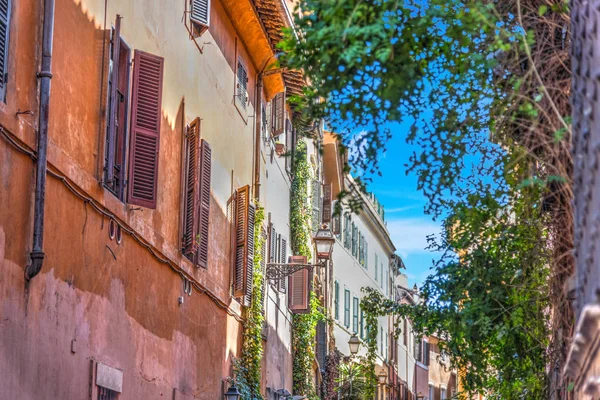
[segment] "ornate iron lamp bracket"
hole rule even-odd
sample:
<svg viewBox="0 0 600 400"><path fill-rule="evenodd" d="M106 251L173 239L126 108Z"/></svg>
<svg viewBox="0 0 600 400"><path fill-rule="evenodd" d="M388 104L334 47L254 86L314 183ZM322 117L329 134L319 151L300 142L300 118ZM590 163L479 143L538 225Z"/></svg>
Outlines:
<svg viewBox="0 0 600 400"><path fill-rule="evenodd" d="M305 269L309 269L309 271L316 267L325 267L326 263L327 262L323 261L316 264L279 263L268 263L266 266L266 279L270 281L276 282L284 278L289 276L298 271Z"/></svg>

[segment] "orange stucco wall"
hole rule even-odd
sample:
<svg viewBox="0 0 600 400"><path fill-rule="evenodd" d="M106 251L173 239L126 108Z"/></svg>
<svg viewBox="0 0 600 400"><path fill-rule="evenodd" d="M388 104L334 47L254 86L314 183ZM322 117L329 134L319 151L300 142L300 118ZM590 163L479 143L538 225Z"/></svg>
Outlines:
<svg viewBox="0 0 600 400"><path fill-rule="evenodd" d="M0 137L0 381L0 399L90 399L91 362L99 361L124 371L123 392L119 399L172 399L174 389L193 398L214 400L221 397L221 380L231 375L231 358L239 352L242 326L232 315L242 316L241 307L230 295L229 227L225 213L227 200L236 187L252 183L253 167L254 120L241 118L233 102L236 58L240 57L249 69L249 99L254 103L257 68L257 51L266 45L246 42L229 19L229 13L218 0L213 1L210 31L200 38L203 54L191 42L182 23L184 0L167 5L162 0L107 2L107 14L104 0L56 0L56 8L48 157L50 170L65 177L66 181L140 238L124 233L122 244L108 238L108 218L68 189L62 181L49 175L47 184L44 250L46 257L42 272L26 285L23 275L31 245L35 162ZM165 57L157 206L155 210L133 207L119 200L99 184L104 156L106 61L107 54L106 31L118 13L123 16L122 36L132 48L151 52ZM0 125L27 148L34 149L38 107L36 71L39 67L42 0L14 0L10 36L9 78L6 103L0 103ZM202 135L213 147L213 164L210 227L209 269L196 269L179 252L182 191L181 176L185 124L198 116L202 118ZM182 274L195 281L207 291L184 294ZM31 110L35 115L15 115L17 110ZM158 260L156 256L171 262L170 266ZM247 116L254 113L251 103Z"/></svg>

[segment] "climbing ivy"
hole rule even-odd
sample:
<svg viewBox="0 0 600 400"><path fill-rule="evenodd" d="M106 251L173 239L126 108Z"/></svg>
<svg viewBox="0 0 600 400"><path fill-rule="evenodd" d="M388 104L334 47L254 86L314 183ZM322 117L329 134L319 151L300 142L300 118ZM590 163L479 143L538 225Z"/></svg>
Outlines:
<svg viewBox="0 0 600 400"><path fill-rule="evenodd" d="M377 387L377 377L375 370L377 355L378 318L381 314L379 308L379 302L369 295L361 299L361 310L364 315L366 334L367 353L366 358L366 369L365 373L367 385L366 386L367 394L365 397L369 399L374 398ZM363 288L362 291L367 293L371 293L369 289L377 293L380 293L370 288Z"/></svg>
<svg viewBox="0 0 600 400"><path fill-rule="evenodd" d="M262 233L262 229L264 218L264 209L257 206L255 218L254 235L254 257L253 288L250 307L246 311L246 319L244 327L241 359L234 361L234 369L237 387L242 394L242 399L247 400L264 400L260 391L261 387L261 362L263 357L262 332L264 321L263 305L264 299L264 277L262 267L262 251L264 244L264 237Z"/></svg>
<svg viewBox="0 0 600 400"><path fill-rule="evenodd" d="M313 364L315 356L315 346L316 324L325 317L320 310L320 304L314 293L310 292L309 311L305 314L294 314L292 318L293 377L293 392L307 396L311 399L318 399L313 382ZM290 216L291 246L294 254L306 256L309 260L311 256L310 243L310 223L311 209L308 195L309 183L311 177L307 157L307 146L305 140L299 140L295 150L293 169L293 179L291 187L290 206Z"/></svg>

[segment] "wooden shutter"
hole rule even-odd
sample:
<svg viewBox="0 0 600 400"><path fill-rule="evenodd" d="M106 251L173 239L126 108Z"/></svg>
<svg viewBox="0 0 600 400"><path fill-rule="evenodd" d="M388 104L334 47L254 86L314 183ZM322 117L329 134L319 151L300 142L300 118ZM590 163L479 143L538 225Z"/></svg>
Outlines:
<svg viewBox="0 0 600 400"><path fill-rule="evenodd" d="M271 223L270 233L269 244L269 263L276 263L278 262L277 251L277 234L275 229Z"/></svg>
<svg viewBox="0 0 600 400"><path fill-rule="evenodd" d="M285 128L285 92L282 92L275 95L272 102L272 136L278 136L284 132Z"/></svg>
<svg viewBox="0 0 600 400"><path fill-rule="evenodd" d="M210 201L211 183L211 147L205 140L201 140L200 153L199 186L198 190L199 194L198 215L198 256L197 261L199 266L206 268L208 267L209 230Z"/></svg>
<svg viewBox="0 0 600 400"><path fill-rule="evenodd" d="M199 209L197 206L199 202L198 179L199 179L198 170L200 162L200 142L199 138L200 120L197 118L192 122L187 130L186 145L186 170L184 208L184 229L182 237L182 250L185 255L191 258L195 263L195 256L197 248L197 244L196 237L198 233L197 216Z"/></svg>
<svg viewBox="0 0 600 400"><path fill-rule="evenodd" d="M312 206L313 210L312 215L312 225L313 233L316 233L320 227L321 215L321 183L317 180L313 180L311 185L312 193Z"/></svg>
<svg viewBox="0 0 600 400"><path fill-rule="evenodd" d="M286 263L287 261L287 242L285 238L280 237L279 243L280 245L280 263ZM286 291L285 278L281 278L279 281L279 291L283 293Z"/></svg>
<svg viewBox="0 0 600 400"><path fill-rule="evenodd" d="M331 223L332 219L332 191L331 184L324 184L323 187L322 211L322 223Z"/></svg>
<svg viewBox="0 0 600 400"><path fill-rule="evenodd" d="M136 50L134 57L134 71L131 124L132 128L132 135L130 145L130 153L128 201L132 204L156 209L159 148L160 136L163 69L164 61L162 57Z"/></svg>
<svg viewBox="0 0 600 400"><path fill-rule="evenodd" d="M335 281L334 288L334 303L335 319L338 320L339 318L339 289L340 289L338 281Z"/></svg>
<svg viewBox="0 0 600 400"><path fill-rule="evenodd" d="M248 92L247 88L248 80L248 75L246 69L241 61L242 60L238 60L237 69L237 89L236 93L239 104L245 109L246 109L248 101Z"/></svg>
<svg viewBox="0 0 600 400"><path fill-rule="evenodd" d="M319 365L319 369L323 372L325 371L326 360L327 350L327 323L321 319L317 324L316 329L316 340L317 344L316 349L316 357Z"/></svg>
<svg viewBox="0 0 600 400"><path fill-rule="evenodd" d="M252 290L253 282L254 234L254 228L255 208L250 202L250 190L249 186L245 186L237 190L236 197L236 253L235 272L234 293L236 297L243 297L246 305L248 305Z"/></svg>
<svg viewBox="0 0 600 400"><path fill-rule="evenodd" d="M194 23L198 25L195 30L195 35L200 35L209 27L210 23L210 10L211 0L191 0L191 5L190 20Z"/></svg>
<svg viewBox="0 0 600 400"><path fill-rule="evenodd" d="M310 282L311 279L308 267L294 273L289 276L288 293L288 303L290 311L294 313L309 313ZM305 264L307 263L307 257L303 256L290 256L290 263Z"/></svg>
<svg viewBox="0 0 600 400"><path fill-rule="evenodd" d="M331 220L332 230L335 235L340 236L342 228L341 227L341 208L339 213L335 215L332 215ZM332 214L334 209L335 210L336 206L336 202L333 202L331 207L332 209Z"/></svg>

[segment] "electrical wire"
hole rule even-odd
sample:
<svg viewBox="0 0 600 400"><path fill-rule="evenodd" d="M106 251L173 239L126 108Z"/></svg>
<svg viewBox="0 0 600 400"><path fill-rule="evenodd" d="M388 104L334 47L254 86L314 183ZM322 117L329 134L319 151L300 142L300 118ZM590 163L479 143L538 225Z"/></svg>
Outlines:
<svg viewBox="0 0 600 400"><path fill-rule="evenodd" d="M179 274L182 279L187 279L200 294L204 294L220 308L224 310L237 321L244 325L245 323L244 319L233 310L213 293L202 285L175 263L158 252L151 244L141 237L131 228L104 207L101 203L89 196L52 165L48 163L47 173L52 177L62 182L74 195L93 207L98 213L111 219L125 232L150 252L153 257L160 262L167 265L174 271ZM33 160L37 160L36 152L10 132L0 125L0 132L4 138L18 150L27 155Z"/></svg>

